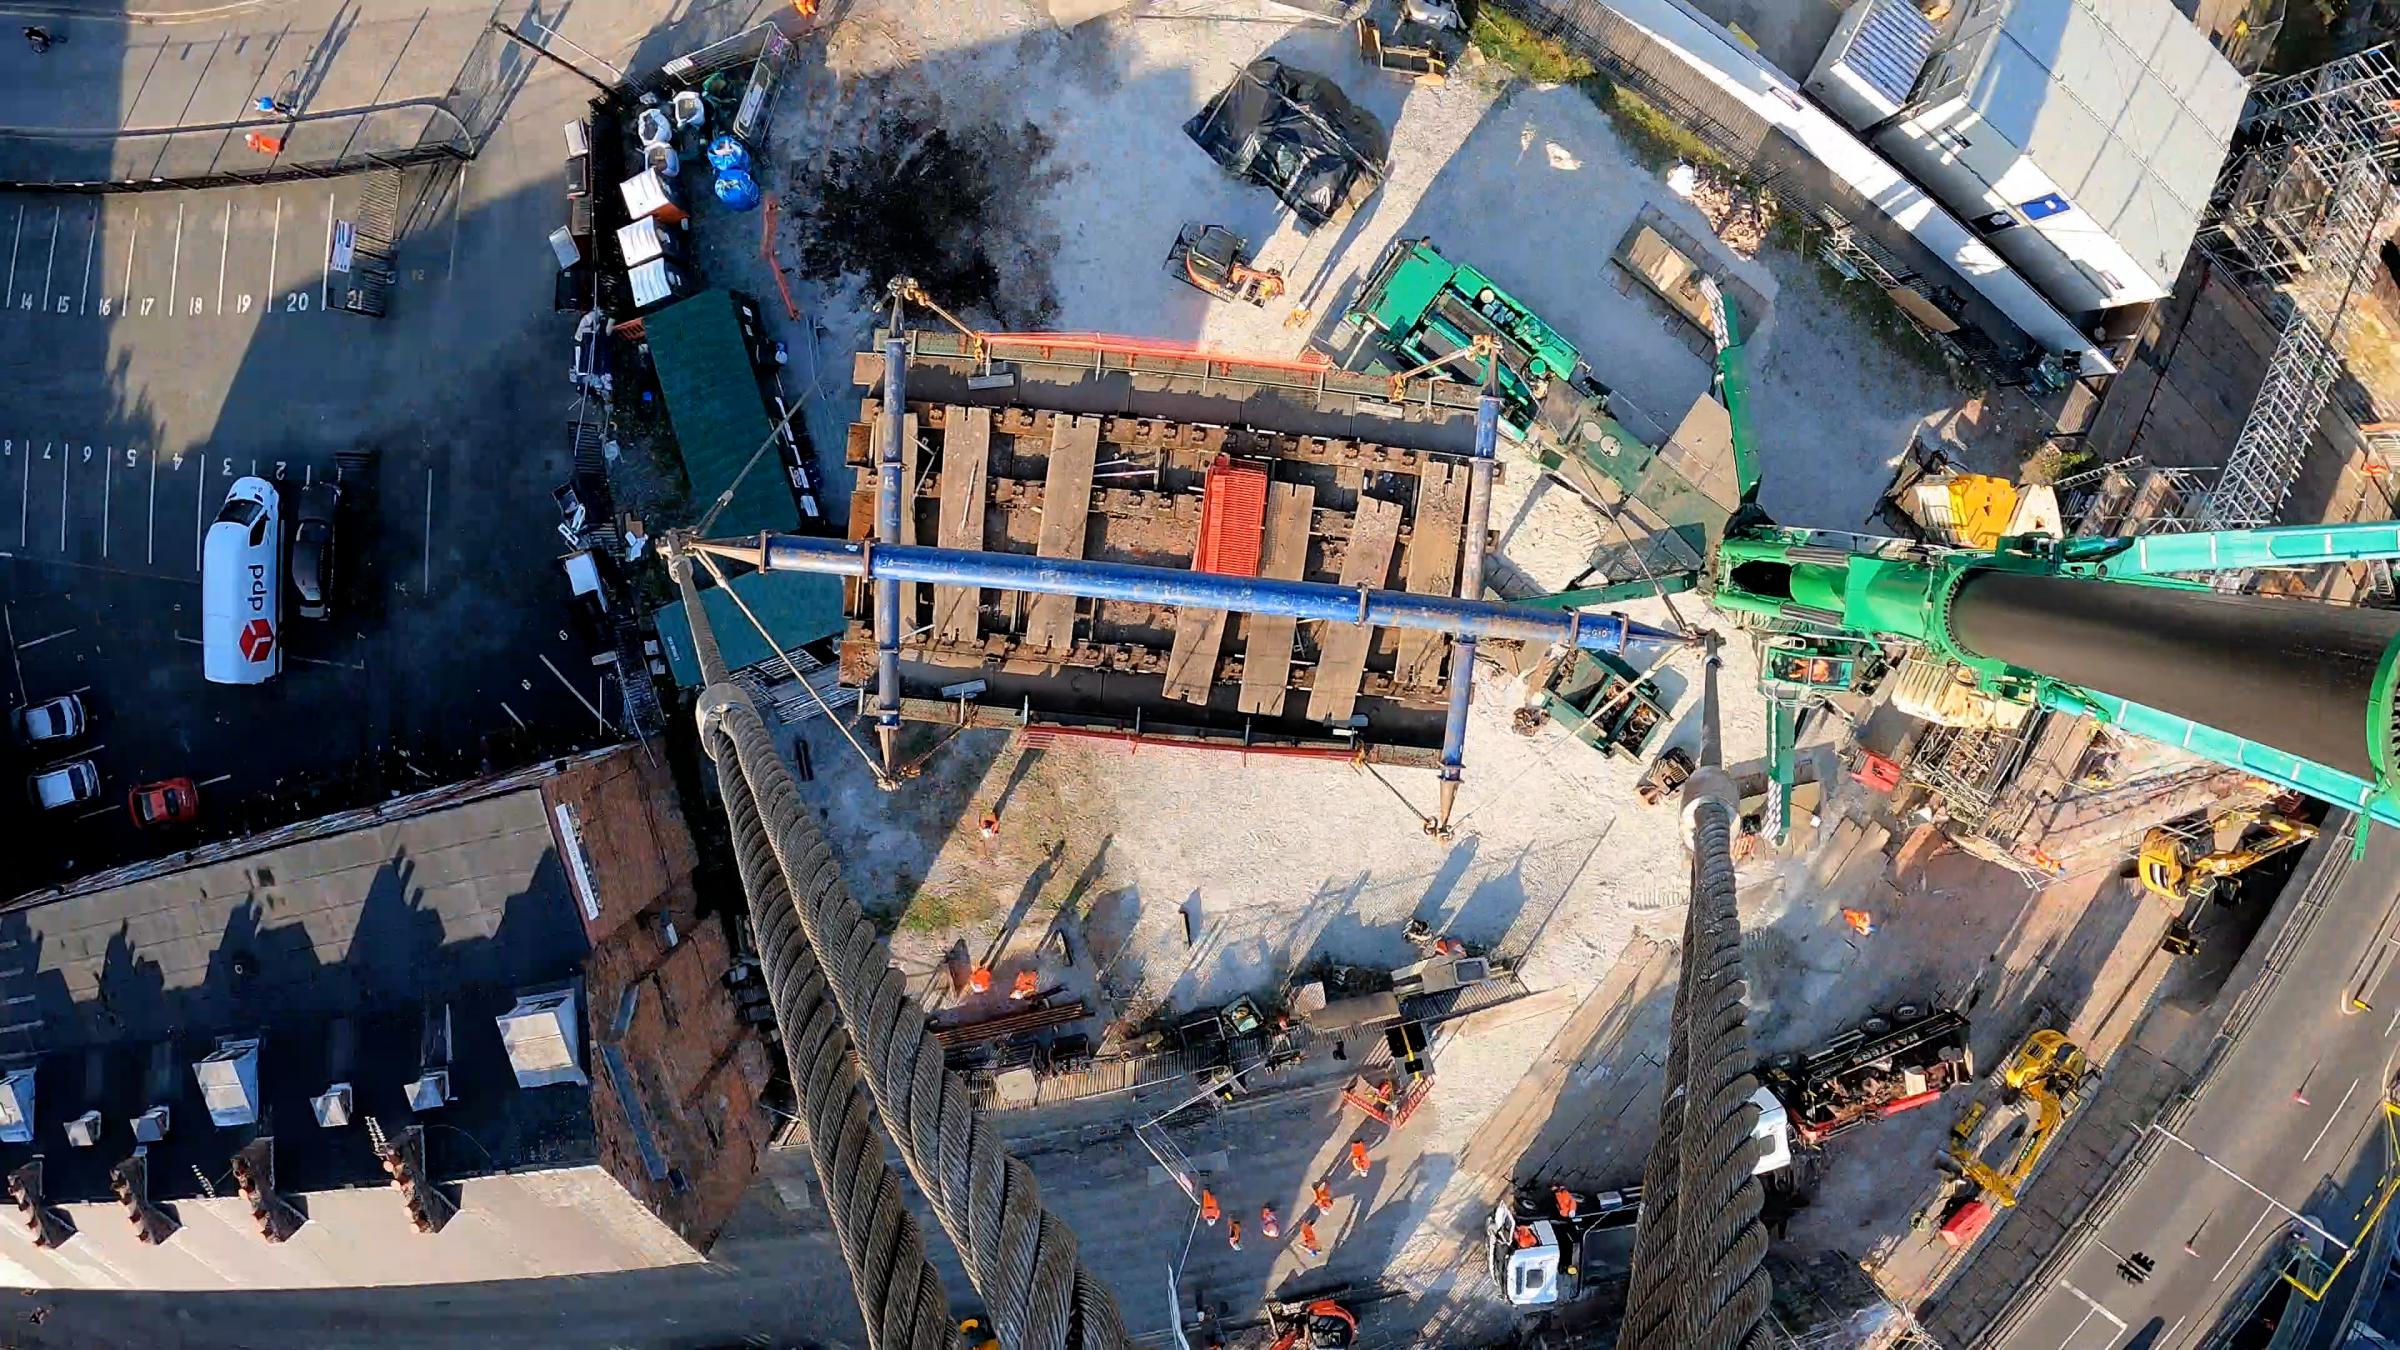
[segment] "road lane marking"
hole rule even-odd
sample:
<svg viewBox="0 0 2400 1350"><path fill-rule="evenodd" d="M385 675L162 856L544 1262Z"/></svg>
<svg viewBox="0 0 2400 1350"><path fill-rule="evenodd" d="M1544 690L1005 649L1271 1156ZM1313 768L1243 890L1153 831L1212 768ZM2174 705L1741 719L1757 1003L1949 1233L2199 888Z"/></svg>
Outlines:
<svg viewBox="0 0 2400 1350"><path fill-rule="evenodd" d="M2117 1333L2123 1333L2127 1324L2097 1301L2063 1278L2058 1281L2058 1286L2072 1294L2086 1304L2090 1311L2076 1325L2060 1343L2060 1350L2065 1350L2095 1314L2111 1323Z"/></svg>
<svg viewBox="0 0 2400 1350"><path fill-rule="evenodd" d="M166 297L168 308L165 316L172 316L181 304L179 292L180 242L183 231L186 206L179 202L171 265L170 283Z"/></svg>
<svg viewBox="0 0 2400 1350"><path fill-rule="evenodd" d="M335 194L329 190L326 207L325 251L321 276L319 311L326 309L329 301L330 278L333 237Z"/></svg>
<svg viewBox="0 0 2400 1350"><path fill-rule="evenodd" d="M232 202L229 196L226 204L221 233L220 270L216 288L215 313L220 316L223 312L224 288L229 257L230 223Z"/></svg>
<svg viewBox="0 0 2400 1350"><path fill-rule="evenodd" d="M44 312L52 311L54 303L51 291L57 242L63 207L54 208L53 228L51 232L49 256L46 260L43 291L40 309Z"/></svg>
<svg viewBox="0 0 2400 1350"><path fill-rule="evenodd" d="M224 773L208 779L202 780L195 784L196 787L211 786L231 780L233 775L229 773Z"/></svg>
<svg viewBox="0 0 2400 1350"><path fill-rule="evenodd" d="M133 277L133 265L141 221L141 208L136 204L126 255L124 290L120 299L120 311L123 317L130 318L130 294ZM104 297L103 308L105 312L106 302Z"/></svg>
<svg viewBox="0 0 2400 1350"><path fill-rule="evenodd" d="M277 258L279 254L281 199L279 195L274 200L274 222L271 236L270 259L266 286L261 294L260 302L270 314L272 310Z"/></svg>
<svg viewBox="0 0 2400 1350"><path fill-rule="evenodd" d="M100 204L96 203L90 236L87 245L87 255L84 266L82 286L77 311L79 316L87 312L93 261L103 214Z"/></svg>
<svg viewBox="0 0 2400 1350"><path fill-rule="evenodd" d="M73 628L69 628L37 638L31 639L15 644L18 650L28 649L52 641L72 635L80 630Z"/></svg>
<svg viewBox="0 0 2400 1350"><path fill-rule="evenodd" d="M2263 1208L2259 1217L2234 1246L2225 1261L2210 1279L2212 1284L2222 1279L2226 1272L2248 1247L2251 1239L2269 1215L2273 1213L2273 1207Z"/></svg>
<svg viewBox="0 0 2400 1350"><path fill-rule="evenodd" d="M2316 1136L2303 1158L2304 1163L2314 1152L2316 1147L2320 1146L2332 1126L2340 1117L2343 1110L2357 1089L2360 1080L2354 1078L2353 1082Z"/></svg>
<svg viewBox="0 0 2400 1350"><path fill-rule="evenodd" d="M13 237L6 286L9 299L13 305L14 289L14 274L16 269L26 207L21 204Z"/></svg>

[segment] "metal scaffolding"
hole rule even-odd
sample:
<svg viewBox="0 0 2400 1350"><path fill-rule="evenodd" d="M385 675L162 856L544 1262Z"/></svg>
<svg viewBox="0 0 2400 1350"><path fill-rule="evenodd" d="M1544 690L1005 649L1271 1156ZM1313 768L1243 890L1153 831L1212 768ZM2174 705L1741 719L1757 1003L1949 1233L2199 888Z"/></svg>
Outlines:
<svg viewBox="0 0 2400 1350"><path fill-rule="evenodd" d="M2387 49L2378 47L2256 88L2247 129L2253 144L2221 173L2199 242L2214 262L2264 295L2284 325L2252 409L2216 488L2200 502L2192 526L2200 530L2254 528L2276 522L2341 367L2337 335L2348 302L2372 256L2377 224L2391 203L2393 162L2400 154L2400 76Z"/></svg>

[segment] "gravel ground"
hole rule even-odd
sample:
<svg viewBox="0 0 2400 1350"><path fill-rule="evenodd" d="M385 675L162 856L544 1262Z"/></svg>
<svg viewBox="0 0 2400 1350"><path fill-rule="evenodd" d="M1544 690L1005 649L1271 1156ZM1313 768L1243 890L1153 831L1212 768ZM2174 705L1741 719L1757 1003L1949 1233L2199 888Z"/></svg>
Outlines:
<svg viewBox="0 0 2400 1350"><path fill-rule="evenodd" d="M959 278L968 295L947 295L974 323L1125 332L1275 355L1325 341L1358 278L1391 239L1423 234L1493 274L1584 348L1602 379L1655 419L1671 423L1712 379L1688 332L1639 290L1620 292L1609 255L1637 212L1650 205L1696 235L1707 228L1578 91L1529 86L1471 58L1447 85L1417 89L1359 65L1345 33L1261 24L1104 18L1063 33L1023 0L961 6L929 0L862 0L808 52L779 103L766 180L786 201L780 258L816 340L797 344L791 380L819 446L839 446L859 404L846 372L872 327L883 262ZM988 732L953 739L899 795L879 794L826 723L804 726L818 778L804 789L828 820L862 900L895 923L894 959L927 972L954 943L1024 959L1061 907L1077 915L1109 986L1128 1004L1206 1002L1272 986L1312 952L1363 963L1406 960L1399 924L1417 914L1476 943L1519 953L1542 1011L1445 1049L1425 1149L1457 1152L1640 930L1677 931L1686 884L1673 813L1634 801L1635 766L1605 758L1551 728L1528 740L1508 729L1522 686L1489 672L1477 686L1457 838L1430 839L1412 816L1433 804L1432 776L1177 753L1057 747L1025 756ZM1919 358L1888 347L1812 260L1771 247L1756 260L1709 259L1769 305L1747 322L1769 509L1783 519L1854 528L1920 427L1987 442L2012 435ZM1351 222L1302 235L1264 191L1229 180L1182 135L1181 124L1246 61L1264 53L1325 72L1394 128L1390 180ZM1563 585L1603 537L1593 514L1515 462L1495 501L1504 562L1540 585ZM1289 296L1261 310L1212 302L1165 277L1159 264L1180 223L1230 224L1292 280ZM809 223L833 195L854 220L861 162L886 164L897 181L921 154L974 163L925 186L949 234L914 240L832 239ZM718 282L770 292L753 217L703 228L703 254ZM1727 759L1764 754L1751 654L1737 643L1724 676ZM1462 1172L1420 1212L1457 1213L1491 1180ZM1697 684L1690 684L1670 744L1696 740ZM977 839L973 818L999 803L998 839ZM1673 695L1697 672L1682 656L1661 677ZM1425 1224L1425 1245L1457 1241L1441 1224Z"/></svg>

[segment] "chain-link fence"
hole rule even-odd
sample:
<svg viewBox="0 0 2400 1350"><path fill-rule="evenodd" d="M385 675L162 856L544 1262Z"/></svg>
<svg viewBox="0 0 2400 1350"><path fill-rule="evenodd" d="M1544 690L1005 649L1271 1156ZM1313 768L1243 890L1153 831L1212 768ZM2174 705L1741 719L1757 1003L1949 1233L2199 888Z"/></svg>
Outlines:
<svg viewBox="0 0 2400 1350"><path fill-rule="evenodd" d="M2014 325L1978 299L1950 267L1782 131L1702 75L1688 56L1657 40L1599 0L1485 0L1495 9L1587 59L1609 80L1653 105L1709 148L1732 174L1797 217L1826 247L1828 262L1889 292L1905 291L1963 325L1956 332L1937 332L1901 306L1926 337L2011 378L2035 351Z"/></svg>

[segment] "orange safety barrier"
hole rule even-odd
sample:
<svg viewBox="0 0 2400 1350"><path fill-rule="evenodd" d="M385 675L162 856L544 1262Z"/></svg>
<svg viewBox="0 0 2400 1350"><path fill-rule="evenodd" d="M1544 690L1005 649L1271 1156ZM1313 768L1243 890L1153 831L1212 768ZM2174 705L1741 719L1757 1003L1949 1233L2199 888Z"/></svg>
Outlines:
<svg viewBox="0 0 2400 1350"><path fill-rule="evenodd" d="M1036 347L1045 357L1059 351L1078 351L1126 356L1205 361L1224 367L1243 365L1316 373L1334 368L1332 360L1321 352L1308 351L1295 358L1277 358L1227 352L1201 345L1094 332L1031 332L1027 333L990 333L978 335L988 344L1011 343Z"/></svg>
<svg viewBox="0 0 2400 1350"><path fill-rule="evenodd" d="M802 316L793 301L782 269L777 263L774 250L776 216L778 208L776 197L771 192L764 195L761 253L762 259L773 276L790 320L797 323ZM813 0L807 0L811 7L802 9L803 15L813 13Z"/></svg>

